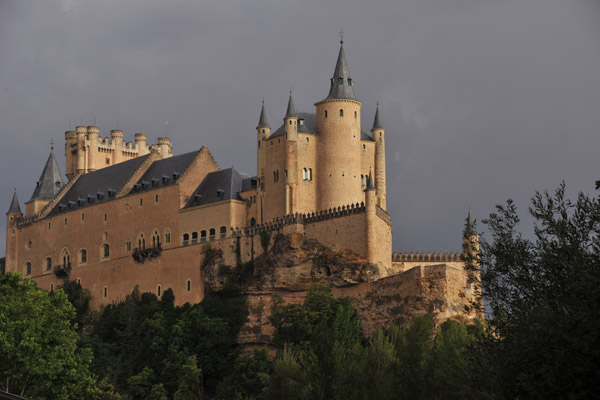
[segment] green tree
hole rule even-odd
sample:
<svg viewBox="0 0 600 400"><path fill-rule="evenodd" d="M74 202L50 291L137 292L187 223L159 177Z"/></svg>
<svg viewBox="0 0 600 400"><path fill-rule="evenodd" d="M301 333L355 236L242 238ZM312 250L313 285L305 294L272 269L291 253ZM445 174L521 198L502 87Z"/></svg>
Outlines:
<svg viewBox="0 0 600 400"><path fill-rule="evenodd" d="M53 295L36 287L35 283L28 279L23 279L17 274L10 272L0 278L0 361L0 389L21 395L38 399L71 399L90 398L102 395L97 388L94 376L89 371L91 353L85 350L77 351L78 336L71 322L75 317L75 310L69 302L65 293L60 289Z"/></svg>
<svg viewBox="0 0 600 400"><path fill-rule="evenodd" d="M270 375L273 371L273 367L266 347L257 347L253 349L253 356L245 355L236 359L232 373L225 377L219 385L218 398L223 399L255 399L260 398L264 389L269 383Z"/></svg>
<svg viewBox="0 0 600 400"><path fill-rule="evenodd" d="M495 381L488 386L499 391L499 397L540 399L559 398L591 398L600 393L600 274L600 201L580 193L574 203L565 197L564 182L553 194L536 192L529 211L534 220L534 240L527 239L518 231L519 217L514 203L510 200L484 221L491 233L491 242L481 241L482 284L487 304L492 313L491 325L494 329L484 352L493 360L489 377Z"/></svg>
<svg viewBox="0 0 600 400"><path fill-rule="evenodd" d="M197 366L196 356L189 356L181 368L181 374L179 378L179 384L178 389L175 393L174 400L193 400L202 398L202 388L201 384L202 380L202 370Z"/></svg>
<svg viewBox="0 0 600 400"><path fill-rule="evenodd" d="M76 323L79 330L83 329L85 325L84 319L88 316L90 309L89 305L92 297L90 292L75 281L66 280L58 287L65 292L69 301L75 308L75 317L72 322Z"/></svg>

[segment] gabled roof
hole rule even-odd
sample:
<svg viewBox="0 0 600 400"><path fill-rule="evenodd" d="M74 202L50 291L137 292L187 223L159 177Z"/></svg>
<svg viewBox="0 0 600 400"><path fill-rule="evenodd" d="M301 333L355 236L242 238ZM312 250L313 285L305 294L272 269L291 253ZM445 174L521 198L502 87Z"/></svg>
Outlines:
<svg viewBox="0 0 600 400"><path fill-rule="evenodd" d="M150 155L148 154L136 158L107 167L101 169L96 171L81 175L73 185L47 215L50 216L75 209L103 202L114 198L119 191L127 182L135 172Z"/></svg>
<svg viewBox="0 0 600 400"><path fill-rule="evenodd" d="M238 194L242 189L243 180L249 178L248 175L238 173L233 167L209 173L206 176L195 191L184 208L186 208L233 199L241 200Z"/></svg>
<svg viewBox="0 0 600 400"><path fill-rule="evenodd" d="M20 207L16 191L15 191L8 211L7 214L23 214Z"/></svg>
<svg viewBox="0 0 600 400"><path fill-rule="evenodd" d="M36 187L29 202L39 200L46 200L48 201L54 199L64 185L59 166L54 155L53 151L51 151L45 166L39 179L36 184Z"/></svg>
<svg viewBox="0 0 600 400"><path fill-rule="evenodd" d="M129 193L138 192L172 184L174 184L181 175L185 172L200 150L159 160L153 162L143 175L133 187Z"/></svg>
<svg viewBox="0 0 600 400"><path fill-rule="evenodd" d="M326 99L348 99L357 100L354 91L353 83L349 75L349 72L342 41L341 44L333 77L331 80L331 84L329 93Z"/></svg>
<svg viewBox="0 0 600 400"><path fill-rule="evenodd" d="M300 133L311 134L318 134L317 130L316 121L316 115L311 113L305 113L301 112L296 114L299 120L297 127L297 131ZM276 130L271 134L267 140L273 138L285 135L285 124L283 124ZM361 140L374 141L368 133L361 131Z"/></svg>

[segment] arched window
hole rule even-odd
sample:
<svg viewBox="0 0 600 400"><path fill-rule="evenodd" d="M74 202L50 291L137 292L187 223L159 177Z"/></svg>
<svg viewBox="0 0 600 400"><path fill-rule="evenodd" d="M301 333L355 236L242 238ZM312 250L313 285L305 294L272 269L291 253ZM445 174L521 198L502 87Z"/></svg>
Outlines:
<svg viewBox="0 0 600 400"><path fill-rule="evenodd" d="M142 250L146 248L145 247L146 242L144 233L140 233L137 238L138 250Z"/></svg>
<svg viewBox="0 0 600 400"><path fill-rule="evenodd" d="M160 235L158 231L158 230L155 229L153 232L152 236L152 240L153 248L156 248L160 247Z"/></svg>
<svg viewBox="0 0 600 400"><path fill-rule="evenodd" d="M225 238L226 236L226 228L225 226L221 226L220 229L220 238Z"/></svg>
<svg viewBox="0 0 600 400"><path fill-rule="evenodd" d="M102 245L102 254L105 259L110 257L110 245L107 243L106 243Z"/></svg>
<svg viewBox="0 0 600 400"><path fill-rule="evenodd" d="M198 232L192 232L192 244L194 244L198 243Z"/></svg>
<svg viewBox="0 0 600 400"><path fill-rule="evenodd" d="M51 283L50 286L50 291L53 292L54 292L54 283Z"/></svg>
<svg viewBox="0 0 600 400"><path fill-rule="evenodd" d="M312 181L312 170L310 167L308 170L308 180L311 181Z"/></svg>
<svg viewBox="0 0 600 400"><path fill-rule="evenodd" d="M32 266L31 262L26 262L24 266L25 274L26 275L31 275L32 271Z"/></svg>
<svg viewBox="0 0 600 400"><path fill-rule="evenodd" d="M251 218L250 224L251 226L255 226L256 224L256 220L255 218Z"/></svg>
<svg viewBox="0 0 600 400"><path fill-rule="evenodd" d="M87 250L85 249L81 249L79 252L79 260L78 260L80 264L83 264L87 262Z"/></svg>
<svg viewBox="0 0 600 400"><path fill-rule="evenodd" d="M206 241L207 234L206 230L202 230L201 233L201 241L202 243Z"/></svg>
<svg viewBox="0 0 600 400"><path fill-rule="evenodd" d="M340 117L343 117L344 113L343 115L343 109L340 109L339 112Z"/></svg>
<svg viewBox="0 0 600 400"><path fill-rule="evenodd" d="M52 267L52 261L51 257L47 257L44 262L46 272L51 271Z"/></svg>
<svg viewBox="0 0 600 400"><path fill-rule="evenodd" d="M214 241L215 239L216 232L214 228L210 228L209 233L209 239L210 241Z"/></svg>
<svg viewBox="0 0 600 400"><path fill-rule="evenodd" d="M189 244L189 235L188 233L184 233L183 236L183 245L186 246Z"/></svg>
<svg viewBox="0 0 600 400"><path fill-rule="evenodd" d="M303 168L302 175L303 180L306 180L307 178L307 169L305 168Z"/></svg>
<svg viewBox="0 0 600 400"><path fill-rule="evenodd" d="M71 267L70 258L70 253L67 248L63 249L63 250L61 254L62 266L65 268L69 268Z"/></svg>
<svg viewBox="0 0 600 400"><path fill-rule="evenodd" d="M171 242L171 233L170 229L167 228L165 231L164 236L164 242L168 244L172 243Z"/></svg>

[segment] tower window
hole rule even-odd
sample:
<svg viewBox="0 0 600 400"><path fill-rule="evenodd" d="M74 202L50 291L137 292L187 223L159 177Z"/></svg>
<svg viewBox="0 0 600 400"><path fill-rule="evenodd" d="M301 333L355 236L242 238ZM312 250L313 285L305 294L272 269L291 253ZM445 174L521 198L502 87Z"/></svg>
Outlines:
<svg viewBox="0 0 600 400"><path fill-rule="evenodd" d="M312 170L310 167L308 170L308 180L311 181L312 181Z"/></svg>
<svg viewBox="0 0 600 400"><path fill-rule="evenodd" d="M50 291L53 292L54 290L54 283L51 283L50 286Z"/></svg>
<svg viewBox="0 0 600 400"><path fill-rule="evenodd" d="M286 168L285 173L285 177L288 178L288 171Z"/></svg>
<svg viewBox="0 0 600 400"><path fill-rule="evenodd" d="M306 180L307 178L307 169L305 168L304 167L302 172L303 178L303 180Z"/></svg>
<svg viewBox="0 0 600 400"><path fill-rule="evenodd" d="M191 290L191 280L187 280L187 292L190 292Z"/></svg>
<svg viewBox="0 0 600 400"><path fill-rule="evenodd" d="M340 109L339 113L340 117L343 117L343 109Z"/></svg>
<svg viewBox="0 0 600 400"><path fill-rule="evenodd" d="M258 148L261 148L261 141L258 141Z"/></svg>
<svg viewBox="0 0 600 400"><path fill-rule="evenodd" d="M162 293L161 286L162 285L158 285L157 288L157 296L160 297Z"/></svg>
<svg viewBox="0 0 600 400"><path fill-rule="evenodd" d="M307 136L306 141L308 143L309 143L309 139Z"/></svg>
<svg viewBox="0 0 600 400"><path fill-rule="evenodd" d="M328 112L326 109L324 113L325 118L329 117L328 116Z"/></svg>
<svg viewBox="0 0 600 400"><path fill-rule="evenodd" d="M81 215L81 221L84 222L85 220L85 215L83 212Z"/></svg>
<svg viewBox="0 0 600 400"><path fill-rule="evenodd" d="M343 84L343 77L340 77L339 79L339 83L342 84Z"/></svg>
<svg viewBox="0 0 600 400"><path fill-rule="evenodd" d="M356 120L357 117L357 111L354 111L354 116Z"/></svg>
<svg viewBox="0 0 600 400"><path fill-rule="evenodd" d="M140 198L140 206L143 206L143 200L144 199Z"/></svg>
<svg viewBox="0 0 600 400"><path fill-rule="evenodd" d="M274 144L273 140L271 140L270 143L271 146L275 145Z"/></svg>
<svg viewBox="0 0 600 400"><path fill-rule="evenodd" d="M68 218L65 218L64 221L64 225L67 226L68 224Z"/></svg>
<svg viewBox="0 0 600 400"><path fill-rule="evenodd" d="M49 221L48 226L48 231L52 230L51 229L51 224Z"/></svg>
<svg viewBox="0 0 600 400"><path fill-rule="evenodd" d="M363 146L363 150L367 149L366 148L366 145L365 144L361 145Z"/></svg>
<svg viewBox="0 0 600 400"><path fill-rule="evenodd" d="M158 203L159 201L159 196L157 193L155 196L155 203Z"/></svg>
<svg viewBox="0 0 600 400"><path fill-rule="evenodd" d="M104 222L107 222L108 217L107 214L104 214Z"/></svg>
<svg viewBox="0 0 600 400"><path fill-rule="evenodd" d="M351 86L352 86L352 79L350 78L348 78L348 85Z"/></svg>

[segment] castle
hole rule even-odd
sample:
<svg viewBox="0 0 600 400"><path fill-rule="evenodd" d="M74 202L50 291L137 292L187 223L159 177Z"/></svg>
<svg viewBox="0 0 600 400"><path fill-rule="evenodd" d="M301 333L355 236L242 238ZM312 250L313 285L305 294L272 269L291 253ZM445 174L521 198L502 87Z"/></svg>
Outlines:
<svg viewBox="0 0 600 400"><path fill-rule="evenodd" d="M466 286L460 253L392 254L392 222L386 210L385 131L377 108L370 134L361 130L361 102L357 101L342 42L327 97L315 104L314 114L296 111L291 92L282 125L272 131L263 103L256 131L257 175L248 175L231 168L221 170L206 146L187 154L173 155L171 139L158 137L158 144L148 145L144 133L135 133L135 144L124 142L122 130L110 130L110 138L102 138L97 126L79 126L65 133L66 183L62 177L55 156L51 153L23 214L16 192L7 214L6 270L18 272L36 281L40 287L53 291L65 278L78 281L91 292L95 306L123 300L135 285L160 296L167 287L174 290L178 304L200 302L206 293L201 265L203 242L210 242L212 247L223 251L223 263L230 265L251 260L264 252L260 233L265 231L296 235L315 240L333 251L349 251L377 268L376 278L392 277L418 267L436 266L456 271L457 287Z"/></svg>

